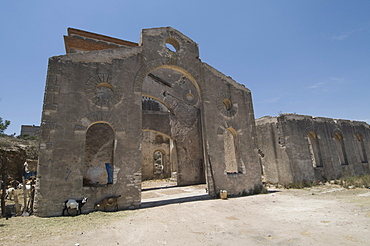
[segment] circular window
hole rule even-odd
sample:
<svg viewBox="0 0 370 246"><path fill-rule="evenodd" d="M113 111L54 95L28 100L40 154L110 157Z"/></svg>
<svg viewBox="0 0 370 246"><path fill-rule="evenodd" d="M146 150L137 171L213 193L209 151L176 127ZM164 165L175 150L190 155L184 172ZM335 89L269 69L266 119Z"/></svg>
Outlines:
<svg viewBox="0 0 370 246"><path fill-rule="evenodd" d="M109 84L104 82L99 84L96 87L96 94L98 98L99 96L102 100L106 100L109 99L114 96L114 94L113 87Z"/></svg>
<svg viewBox="0 0 370 246"><path fill-rule="evenodd" d="M195 105L197 103L198 99L197 92L193 90L189 89L185 90L184 90L182 94L182 97L185 102L191 105Z"/></svg>
<svg viewBox="0 0 370 246"><path fill-rule="evenodd" d="M175 39L171 37L165 40L165 44L168 49L173 52L177 52L180 48L179 42Z"/></svg>
<svg viewBox="0 0 370 246"><path fill-rule="evenodd" d="M112 77L107 74L99 74L92 77L86 82L85 87L85 93L88 98L95 104L101 106L108 107L113 105L117 103L121 100L123 93L123 88L116 83L112 83Z"/></svg>
<svg viewBox="0 0 370 246"><path fill-rule="evenodd" d="M194 99L194 95L190 93L187 93L186 98L188 101L193 101Z"/></svg>
<svg viewBox="0 0 370 246"><path fill-rule="evenodd" d="M232 104L231 100L227 99L224 99L223 102L224 106L227 111L230 111L232 108Z"/></svg>
<svg viewBox="0 0 370 246"><path fill-rule="evenodd" d="M228 93L221 93L218 97L217 102L217 106L219 110L224 116L228 117L232 117L235 115L236 115L238 107L236 103L234 103L231 99L231 95Z"/></svg>

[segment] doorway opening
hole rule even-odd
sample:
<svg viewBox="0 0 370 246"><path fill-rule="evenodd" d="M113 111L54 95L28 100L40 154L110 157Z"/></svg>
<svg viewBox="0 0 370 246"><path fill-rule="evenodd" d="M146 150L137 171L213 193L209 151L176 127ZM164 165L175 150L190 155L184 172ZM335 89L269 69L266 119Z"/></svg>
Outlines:
<svg viewBox="0 0 370 246"><path fill-rule="evenodd" d="M111 126L106 123L95 123L89 127L86 133L85 150L84 156L83 175L83 186L91 186L96 187L103 186L108 184L112 184L116 181L113 177L114 163L114 132Z"/></svg>
<svg viewBox="0 0 370 246"><path fill-rule="evenodd" d="M203 184L205 189L205 172L203 156L203 145L201 124L200 103L200 95L198 87L194 79L189 77L189 74L183 72L178 68L170 68L167 66L155 69L148 73L143 82L142 87L142 182L142 198L145 203L146 195L144 193L150 190L158 190L169 189L175 186L183 186Z"/></svg>

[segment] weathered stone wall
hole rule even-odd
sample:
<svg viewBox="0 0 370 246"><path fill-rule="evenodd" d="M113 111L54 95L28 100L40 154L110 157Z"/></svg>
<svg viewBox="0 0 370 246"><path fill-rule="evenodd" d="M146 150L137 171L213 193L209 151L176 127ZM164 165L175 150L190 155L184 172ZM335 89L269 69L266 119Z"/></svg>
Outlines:
<svg viewBox="0 0 370 246"><path fill-rule="evenodd" d="M264 175L268 182L277 183L288 183L292 182L293 178L293 174L290 165L288 156L285 150L286 146L283 144L282 140L284 136L281 131L281 129L277 123L277 118L269 117L265 117L256 120L257 131L259 151L260 153L259 157L262 165Z"/></svg>
<svg viewBox="0 0 370 246"><path fill-rule="evenodd" d="M251 92L242 85L238 84L229 77L226 77L216 70L208 65L203 64L204 77L207 82L207 91L210 96L204 103L205 120L204 124L208 127L205 135L213 136L206 140L206 144L208 152L207 160L213 173L214 185L213 189L217 191L222 190L227 190L228 194L234 195L243 194L252 194L260 189L261 179L261 169L258 161L256 135L256 131L254 121L254 112L252 103ZM224 132L230 129L235 135L235 148L238 166L238 173L227 173L225 158Z"/></svg>
<svg viewBox="0 0 370 246"><path fill-rule="evenodd" d="M284 114L277 117L264 117L256 120L259 146L261 153L260 157L264 170L265 179L269 182L286 184L305 181L314 181L337 178L348 175L361 175L370 173L368 158L370 151L370 147L368 143L370 136L370 130L369 125L363 122L316 117L292 114Z"/></svg>
<svg viewBox="0 0 370 246"><path fill-rule="evenodd" d="M141 98L135 98L135 93L123 93L123 86L128 91L133 91L133 80L140 65L133 62L124 72L120 72L119 60L113 60L109 63L99 63L99 57L97 53L83 61L75 61L74 56L83 56L83 54L73 54L50 58L43 111L40 140L39 175L36 194L35 213L41 216L56 216L61 215L62 203L69 198L80 199L85 196L90 198L84 207L85 211L92 211L95 203L106 197L120 194L124 195L119 201L120 209L139 206L140 202L141 174L141 154L140 149L141 133L141 116L136 113L141 111ZM89 186L83 186L83 169L85 153L86 133L91 125L104 122L112 127L115 136L114 145L113 164L117 173L116 184L99 187ZM104 82L108 83L113 87L114 95L108 100L104 100L105 95L99 97L97 85ZM126 60L136 59L131 57Z"/></svg>
<svg viewBox="0 0 370 246"><path fill-rule="evenodd" d="M143 29L138 47L121 47L116 49L69 54L50 58L44 100L40 141L40 150L36 196L34 211L39 216L61 216L63 202L69 198L80 199L85 196L90 197L82 211L92 211L95 203L106 197L117 195L121 195L118 201L119 209L140 207L143 161L155 145L148 148L142 147L153 138L144 139L147 131L163 134L170 139L170 164L177 173L179 185L197 184L207 181L209 194L216 194L223 188L231 195L250 194L261 188L260 166L258 162L254 116L250 91L206 64L200 61L197 44L176 30L168 28ZM89 143L89 131L95 124L103 124L109 127L113 133L113 143L112 164L114 168L114 183L107 185L101 183L105 178L99 179L99 185L84 184L83 180L85 168L100 168L100 173L105 173L102 167L92 165L87 158L93 157L101 162L100 153L107 154L106 145L85 148ZM238 172L229 174L226 170L225 157L231 145L237 159ZM148 112L142 111L144 97L159 102L160 111L149 105ZM228 142L230 146L224 146L223 134L225 130L230 131ZM177 51L171 51L165 45L170 43ZM95 153L86 154L86 150L95 149Z"/></svg>
<svg viewBox="0 0 370 246"><path fill-rule="evenodd" d="M171 177L171 171L172 171L170 159L170 139L166 137L159 133L151 131L143 131L142 152L143 161L142 162L142 180L159 179L167 178ZM161 171L161 167L156 167L154 161L154 152L159 151L163 154L162 161L163 168Z"/></svg>

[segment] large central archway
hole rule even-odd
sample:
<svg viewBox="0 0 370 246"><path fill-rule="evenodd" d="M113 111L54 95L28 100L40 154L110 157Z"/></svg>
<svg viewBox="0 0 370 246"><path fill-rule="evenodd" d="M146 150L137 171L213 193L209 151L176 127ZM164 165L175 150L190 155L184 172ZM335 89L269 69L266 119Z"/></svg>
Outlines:
<svg viewBox="0 0 370 246"><path fill-rule="evenodd" d="M142 98L142 153L143 157L142 176L143 180L162 178L170 178L177 181L177 185L189 185L205 183L205 174L203 152L203 144L201 124L201 100L199 88L194 79L180 69L167 66L162 66L150 71L144 79L141 92Z"/></svg>

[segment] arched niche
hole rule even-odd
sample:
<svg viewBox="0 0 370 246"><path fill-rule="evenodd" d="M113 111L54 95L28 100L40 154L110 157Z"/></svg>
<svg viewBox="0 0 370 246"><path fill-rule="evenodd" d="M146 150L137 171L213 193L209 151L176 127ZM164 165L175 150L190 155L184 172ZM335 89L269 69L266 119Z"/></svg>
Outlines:
<svg viewBox="0 0 370 246"><path fill-rule="evenodd" d="M155 150L153 154L153 174L156 175L161 175L165 172L164 170L165 164L166 166L166 161L165 154L163 150Z"/></svg>
<svg viewBox="0 0 370 246"><path fill-rule="evenodd" d="M237 134L234 128L228 127L230 128L225 129L223 133L224 147L224 154L225 160L226 172L231 174L235 174L239 172L238 157L238 152L237 148L238 144Z"/></svg>
<svg viewBox="0 0 370 246"><path fill-rule="evenodd" d="M360 153L360 158L362 163L368 163L367 154L366 155L366 150L363 137L361 134L357 133L355 134L356 138L358 147L359 155Z"/></svg>
<svg viewBox="0 0 370 246"><path fill-rule="evenodd" d="M336 131L332 134L334 134L334 139L337 152L338 156L339 162L341 165L348 165L348 162L345 147L343 139L343 136L341 132L337 131Z"/></svg>
<svg viewBox="0 0 370 246"><path fill-rule="evenodd" d="M319 142L317 134L313 131L311 131L307 133L307 137L308 145L310 153L312 163L313 167L322 167L321 153L320 151Z"/></svg>
<svg viewBox="0 0 370 246"><path fill-rule="evenodd" d="M100 122L93 124L87 129L86 134L84 157L83 174L83 186L93 186L97 187L108 184L111 184L115 182L113 179L114 159L114 138L115 140L114 132L112 128L109 124Z"/></svg>
<svg viewBox="0 0 370 246"><path fill-rule="evenodd" d="M143 180L150 180L157 179L170 178L173 171L174 171L173 164L174 164L171 158L171 147L173 146L173 142L171 138L167 135L163 133L157 131L147 130L142 130L142 166L141 171Z"/></svg>

